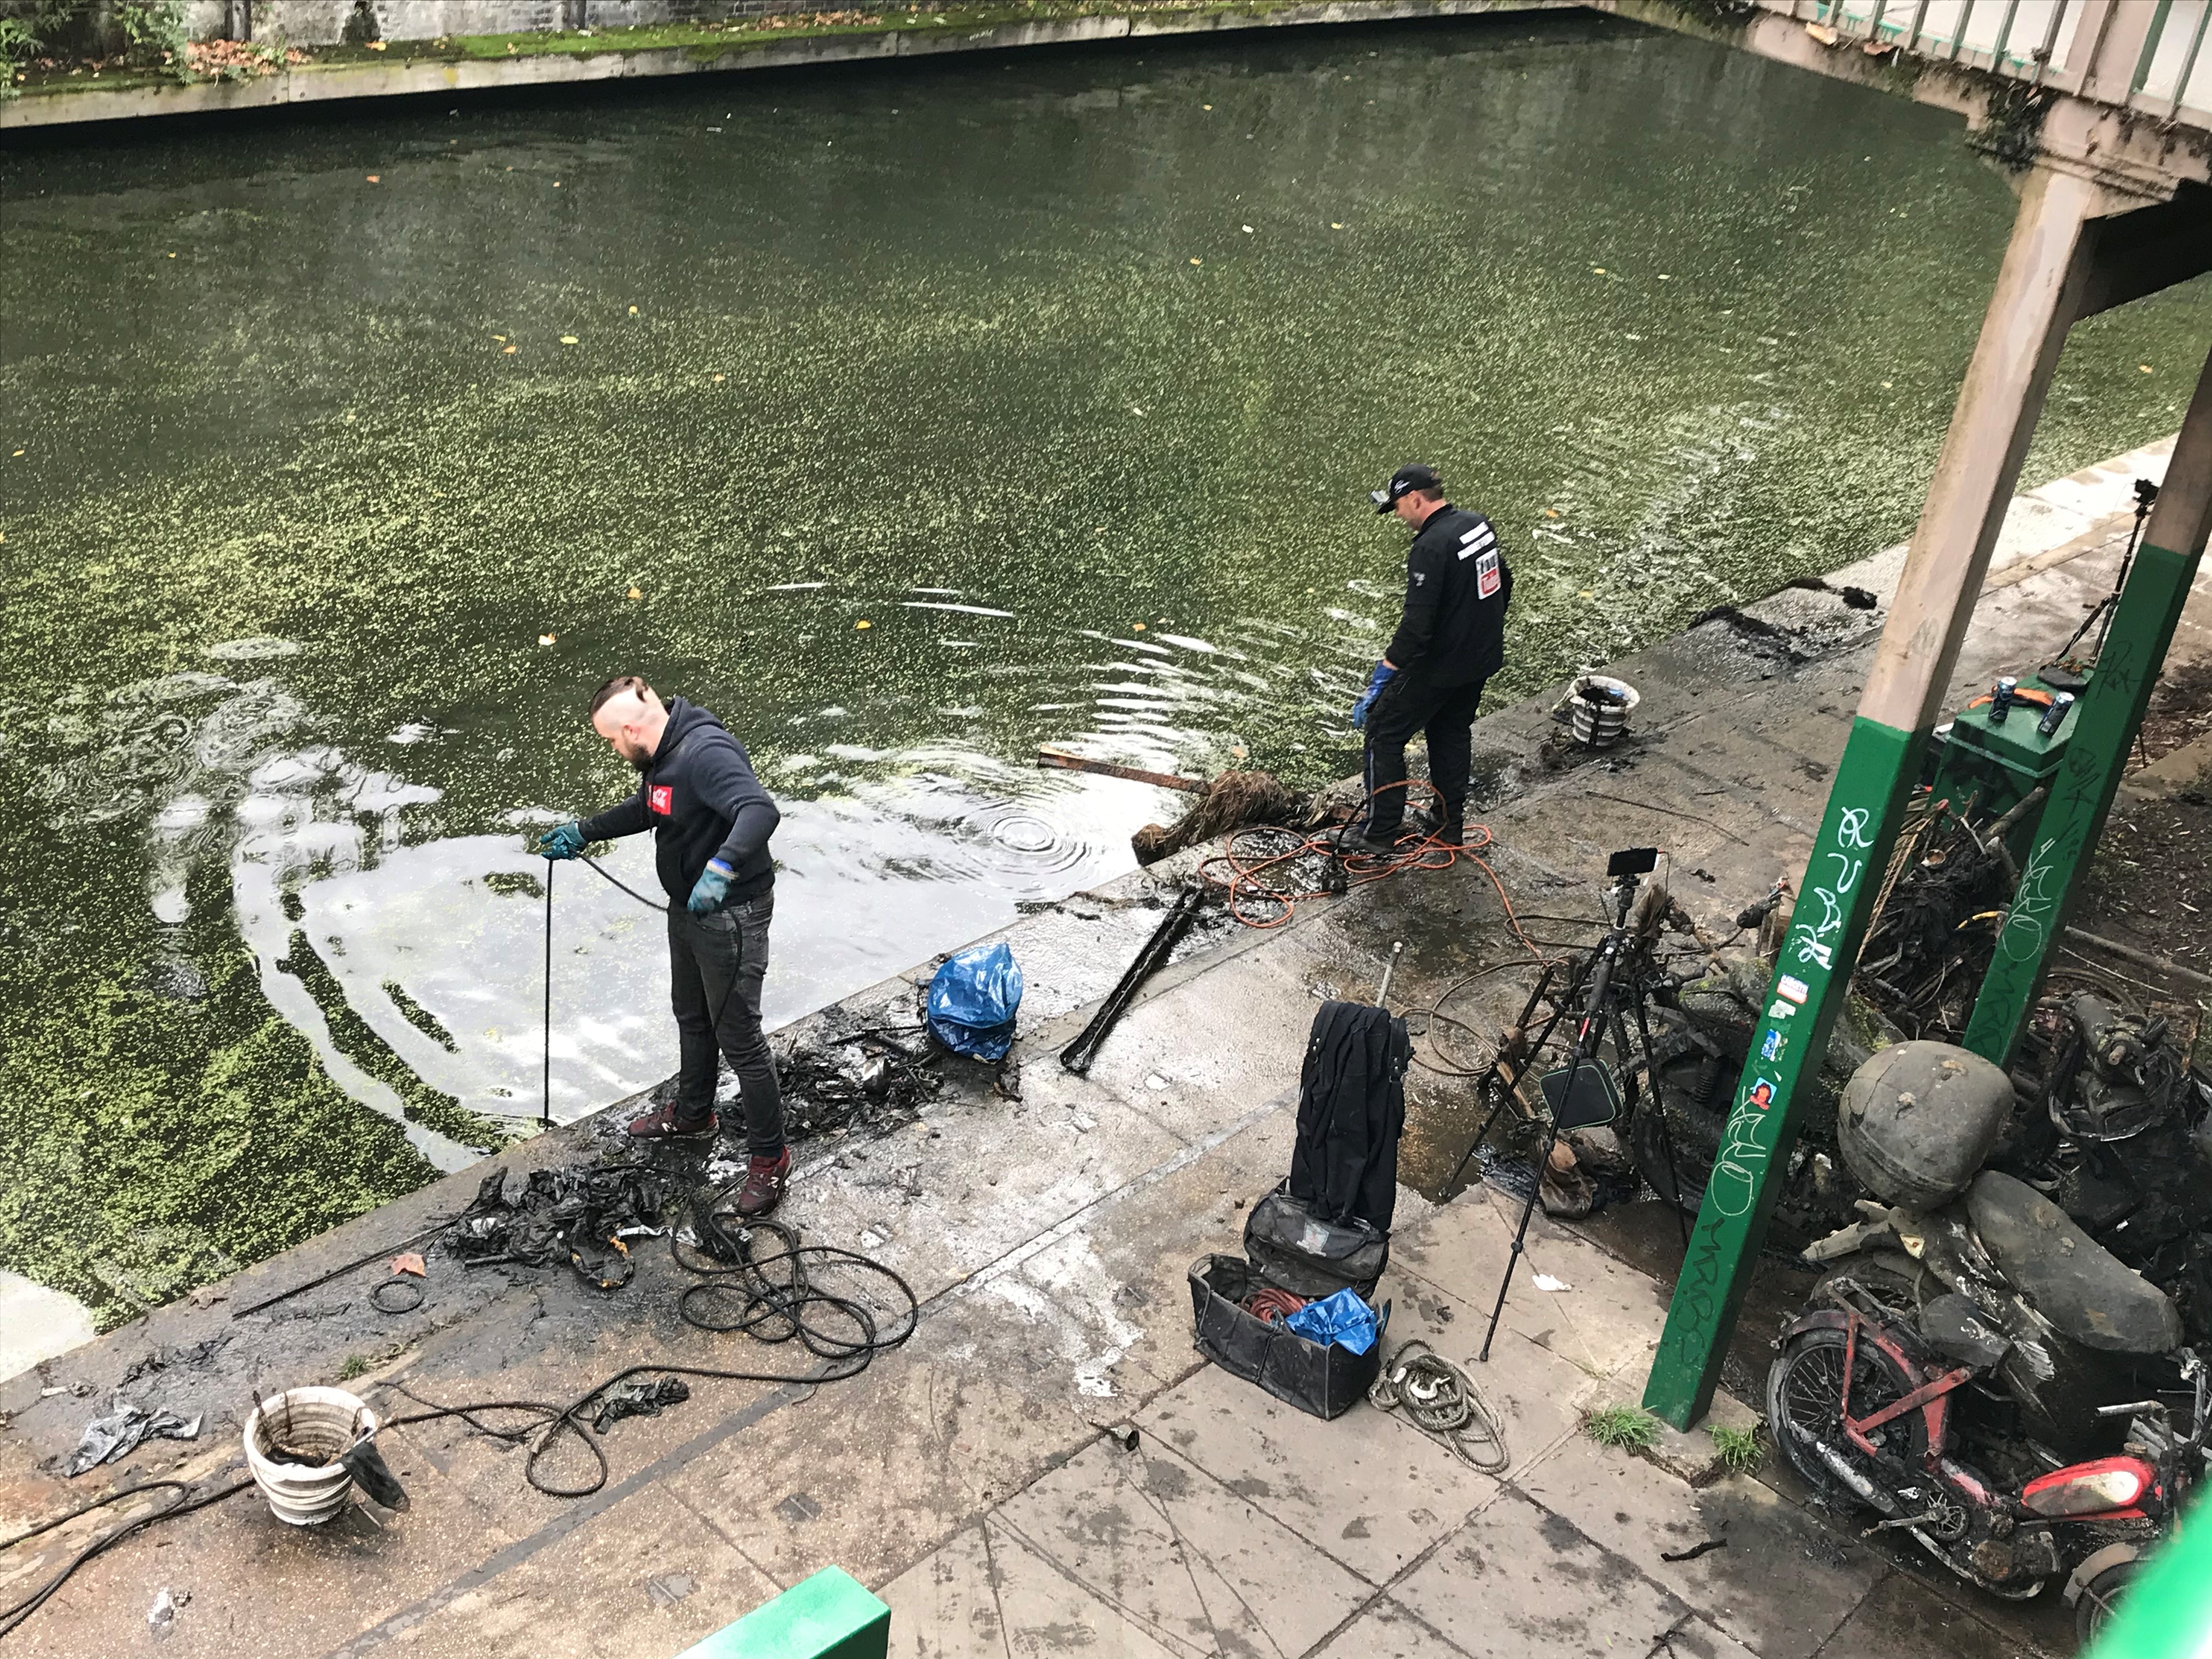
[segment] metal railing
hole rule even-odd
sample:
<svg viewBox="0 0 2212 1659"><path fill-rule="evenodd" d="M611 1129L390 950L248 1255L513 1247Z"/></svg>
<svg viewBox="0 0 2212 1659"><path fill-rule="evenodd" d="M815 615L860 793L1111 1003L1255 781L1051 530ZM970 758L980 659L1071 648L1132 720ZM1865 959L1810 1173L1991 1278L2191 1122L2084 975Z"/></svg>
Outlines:
<svg viewBox="0 0 2212 1659"><path fill-rule="evenodd" d="M2212 48L2207 47L2212 0L1755 0L1763 9L1799 21L1831 44L1856 40L1869 52L1894 50L1929 60L1970 67L2144 113L2164 123L2212 129Z"/></svg>

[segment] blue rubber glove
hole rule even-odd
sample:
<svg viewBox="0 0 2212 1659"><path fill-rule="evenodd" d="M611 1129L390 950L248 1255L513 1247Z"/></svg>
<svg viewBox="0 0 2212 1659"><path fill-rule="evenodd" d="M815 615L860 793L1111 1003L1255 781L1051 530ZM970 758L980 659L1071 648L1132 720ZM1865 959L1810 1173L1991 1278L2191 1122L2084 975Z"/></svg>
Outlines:
<svg viewBox="0 0 2212 1659"><path fill-rule="evenodd" d="M1378 662L1372 672L1365 690L1354 704L1350 721L1355 728L1364 727L1373 704L1383 688L1397 672L1385 663Z"/></svg>
<svg viewBox="0 0 2212 1659"><path fill-rule="evenodd" d="M580 855L587 843L580 824L572 822L557 826L541 838L538 849L542 856L549 860L572 860Z"/></svg>
<svg viewBox="0 0 2212 1659"><path fill-rule="evenodd" d="M687 901L687 908L692 915L704 916L720 908L726 899L734 871L718 859L709 860L695 885Z"/></svg>

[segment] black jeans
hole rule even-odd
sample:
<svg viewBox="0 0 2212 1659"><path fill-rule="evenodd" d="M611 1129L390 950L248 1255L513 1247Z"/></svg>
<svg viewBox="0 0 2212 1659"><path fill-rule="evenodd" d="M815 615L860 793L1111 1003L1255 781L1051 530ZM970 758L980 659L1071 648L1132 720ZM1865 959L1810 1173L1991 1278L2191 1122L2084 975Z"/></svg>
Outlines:
<svg viewBox="0 0 2212 1659"><path fill-rule="evenodd" d="M681 1040L676 1117L684 1124L695 1125L709 1112L717 1091L717 1052L726 1056L740 1084L749 1149L756 1154L775 1154L784 1146L784 1121L774 1059L763 1030L761 1012L773 902L772 890L702 917L693 916L680 901L672 904L669 914L672 1006Z"/></svg>
<svg viewBox="0 0 2212 1659"><path fill-rule="evenodd" d="M1447 817L1463 812L1471 776L1471 728L1478 711L1486 680L1442 687L1415 680L1401 672L1388 682L1370 708L1366 726L1365 783L1370 797L1368 836L1395 835L1402 826L1406 805L1406 745L1417 732L1426 732L1430 775Z"/></svg>

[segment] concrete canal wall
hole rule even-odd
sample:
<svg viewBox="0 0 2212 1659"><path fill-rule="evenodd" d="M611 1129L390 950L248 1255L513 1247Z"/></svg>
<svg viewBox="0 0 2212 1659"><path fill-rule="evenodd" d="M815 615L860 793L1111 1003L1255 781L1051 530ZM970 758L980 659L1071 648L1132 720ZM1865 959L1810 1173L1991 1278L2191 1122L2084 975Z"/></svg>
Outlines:
<svg viewBox="0 0 2212 1659"><path fill-rule="evenodd" d="M255 9L254 43L295 49L234 79L79 65L22 76L18 96L0 104L0 131L392 96L426 95L1250 30L1584 9L1580 0L1331 0L1331 3L1154 4L980 4L929 10L824 10L779 0L276 0ZM234 0L194 0L186 27L194 40L223 39Z"/></svg>

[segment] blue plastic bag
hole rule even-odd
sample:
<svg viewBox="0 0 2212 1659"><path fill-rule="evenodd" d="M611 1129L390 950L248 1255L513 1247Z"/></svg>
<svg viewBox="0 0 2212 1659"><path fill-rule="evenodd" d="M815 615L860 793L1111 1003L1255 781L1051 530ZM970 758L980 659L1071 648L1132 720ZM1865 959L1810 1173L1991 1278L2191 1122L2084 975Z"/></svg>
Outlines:
<svg viewBox="0 0 2212 1659"><path fill-rule="evenodd" d="M947 959L936 971L927 1000L927 1023L931 1034L954 1052L993 1062L1005 1057L1015 1036L1015 1018L1024 988L1022 974L1007 944L1000 941L962 951Z"/></svg>
<svg viewBox="0 0 2212 1659"><path fill-rule="evenodd" d="M1284 1321L1285 1328L1318 1344L1341 1346L1352 1354L1365 1354L1374 1345L1379 1333L1375 1309L1348 1287L1317 1301L1311 1302Z"/></svg>

